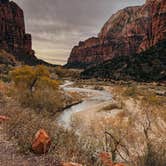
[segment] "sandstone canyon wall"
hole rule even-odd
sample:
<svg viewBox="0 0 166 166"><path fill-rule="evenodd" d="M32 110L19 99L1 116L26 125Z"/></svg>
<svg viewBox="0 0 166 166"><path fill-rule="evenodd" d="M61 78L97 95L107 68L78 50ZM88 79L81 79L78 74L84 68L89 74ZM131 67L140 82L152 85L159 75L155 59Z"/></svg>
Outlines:
<svg viewBox="0 0 166 166"><path fill-rule="evenodd" d="M24 14L23 10L18 6L15 2L7 0L0 0L0 49L2 49L12 54L16 57L16 59L30 65L33 65L43 63L42 61L37 59L34 54L34 52L32 49L32 43L31 34L27 34L25 31Z"/></svg>
<svg viewBox="0 0 166 166"><path fill-rule="evenodd" d="M119 11L110 18L103 27L97 38L93 37L85 41L79 43L79 45L74 47L71 52L67 65L69 67L78 67L82 68L91 66L99 64L105 61L110 60L114 57L119 56L127 56L135 53L139 53L144 51L158 43L160 41L166 38L166 0L147 0L145 4L142 6L128 7L124 9Z"/></svg>

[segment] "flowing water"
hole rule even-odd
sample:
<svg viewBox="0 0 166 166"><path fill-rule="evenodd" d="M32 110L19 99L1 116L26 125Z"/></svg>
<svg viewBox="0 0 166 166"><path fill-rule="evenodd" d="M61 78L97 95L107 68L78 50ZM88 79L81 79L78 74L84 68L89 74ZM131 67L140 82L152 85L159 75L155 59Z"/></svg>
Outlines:
<svg viewBox="0 0 166 166"><path fill-rule="evenodd" d="M60 116L58 120L59 124L66 128L70 128L72 117L72 115L76 113L85 111L90 110L93 108L97 108L96 109L100 106L105 104L107 102L111 100L112 100L112 95L106 91L104 90L94 90L90 88L84 88L72 87L73 82L66 81L64 85L61 86L62 89L67 92L76 92L82 94L86 94L87 98L86 96L82 103L80 103L73 106L64 110L64 111Z"/></svg>

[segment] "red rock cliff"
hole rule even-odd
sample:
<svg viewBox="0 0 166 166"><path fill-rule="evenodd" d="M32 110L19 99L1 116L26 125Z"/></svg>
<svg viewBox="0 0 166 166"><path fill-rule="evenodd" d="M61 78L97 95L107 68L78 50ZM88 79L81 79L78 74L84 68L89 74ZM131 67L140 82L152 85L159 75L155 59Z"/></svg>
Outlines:
<svg viewBox="0 0 166 166"><path fill-rule="evenodd" d="M34 51L32 49L32 44L31 35L25 33L24 14L22 9L15 3L11 1L10 3L9 0L0 0L0 48L12 53L15 54L25 53L29 55L33 55L34 53Z"/></svg>
<svg viewBox="0 0 166 166"><path fill-rule="evenodd" d="M161 40L166 39L166 0L147 0L143 6L129 7L119 11L110 18L103 27L97 38L91 38L83 42L80 42L78 46L76 46L72 49L70 57L69 57L67 66L72 67L83 67L91 65L95 65L111 59L115 56L126 56L135 53L139 53L149 48L157 43Z"/></svg>

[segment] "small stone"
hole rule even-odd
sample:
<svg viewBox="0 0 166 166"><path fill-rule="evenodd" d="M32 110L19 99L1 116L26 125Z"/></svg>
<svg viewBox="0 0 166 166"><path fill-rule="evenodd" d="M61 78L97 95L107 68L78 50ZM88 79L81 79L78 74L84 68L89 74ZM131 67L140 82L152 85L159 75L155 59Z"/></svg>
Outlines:
<svg viewBox="0 0 166 166"><path fill-rule="evenodd" d="M8 118L10 117L0 115L0 122L2 122L10 119Z"/></svg>

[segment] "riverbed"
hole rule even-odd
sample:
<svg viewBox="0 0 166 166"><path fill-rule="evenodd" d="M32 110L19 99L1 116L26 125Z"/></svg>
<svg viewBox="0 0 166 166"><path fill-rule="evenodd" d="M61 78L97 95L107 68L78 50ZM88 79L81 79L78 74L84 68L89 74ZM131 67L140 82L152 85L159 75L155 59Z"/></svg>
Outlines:
<svg viewBox="0 0 166 166"><path fill-rule="evenodd" d="M109 92L105 90L96 90L89 86L90 87L81 87L81 88L73 86L74 82L66 81L65 84L61 85L61 88L66 92L75 92L81 94L82 94L86 97L84 97L82 102L64 110L63 112L58 119L58 123L65 128L69 129L71 128L73 123L73 119L79 121L79 127L77 124L77 129L75 130L83 130L92 123L94 123L94 120L93 122L94 118L96 122L95 123L100 123L100 120L104 118L112 116L119 112L119 110L117 110L110 112L99 112L99 110L103 108L105 106L111 103L112 99L112 94Z"/></svg>

